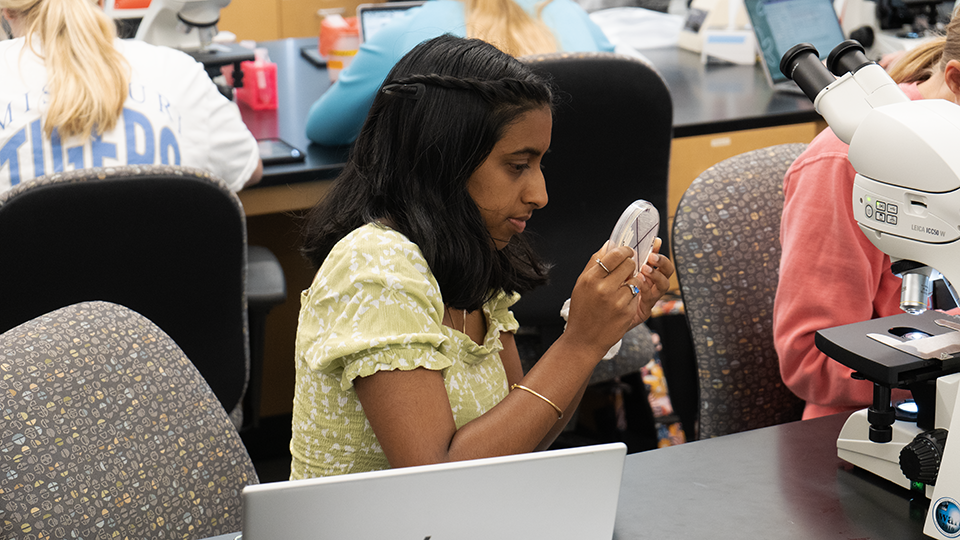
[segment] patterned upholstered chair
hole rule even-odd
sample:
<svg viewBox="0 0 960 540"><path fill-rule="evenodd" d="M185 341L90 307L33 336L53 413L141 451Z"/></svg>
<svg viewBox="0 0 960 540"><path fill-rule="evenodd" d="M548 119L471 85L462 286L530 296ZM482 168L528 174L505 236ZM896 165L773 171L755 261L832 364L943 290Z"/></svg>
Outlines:
<svg viewBox="0 0 960 540"><path fill-rule="evenodd" d="M286 296L282 267L269 249L247 246L245 216L239 200L221 180L200 169L159 165L83 169L41 177L0 193L0 333L53 309L83 301L102 300L120 304L140 312L172 336L204 376L237 425L241 426L243 405L256 396L266 313ZM258 407L247 407L247 425L255 416Z"/></svg>
<svg viewBox="0 0 960 540"><path fill-rule="evenodd" d="M778 280L781 250L779 232L783 200L782 181L787 168L805 148L805 144L784 144L745 153L720 162L700 175L682 197L673 226L673 252L686 313L693 338L699 374L700 411L698 437L702 439L801 419L804 404L784 384L780 375L778 357L773 344L772 311Z"/></svg>
<svg viewBox="0 0 960 540"><path fill-rule="evenodd" d="M148 319L124 307L103 301L70 305L39 317L0 334L0 526L0 537L7 539L69 538L157 538L198 539L241 530L241 492L244 486L258 483L256 472L237 432L205 380L173 340Z"/></svg>

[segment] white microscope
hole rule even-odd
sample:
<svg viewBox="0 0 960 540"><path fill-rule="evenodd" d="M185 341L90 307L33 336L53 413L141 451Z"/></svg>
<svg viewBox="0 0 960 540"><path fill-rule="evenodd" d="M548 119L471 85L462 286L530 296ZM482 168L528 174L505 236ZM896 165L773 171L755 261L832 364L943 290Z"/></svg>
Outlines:
<svg viewBox="0 0 960 540"><path fill-rule="evenodd" d="M886 54L911 49L932 38L949 20L953 2L949 0L835 0L834 6L840 20L844 35L861 42L868 57L878 59Z"/></svg>
<svg viewBox="0 0 960 540"><path fill-rule="evenodd" d="M152 44L166 46L187 51L205 51L209 49L217 32L217 26L220 16L220 10L228 6L231 0L152 0L136 33L136 39L145 41Z"/></svg>
<svg viewBox="0 0 960 540"><path fill-rule="evenodd" d="M873 406L850 415L837 439L838 457L897 484L923 493L931 501L923 527L926 536L943 539L960 537L960 435L952 435L958 440L947 445L949 433L960 433L960 318L925 309L932 291L931 282L941 271L945 284L960 282L960 106L941 99L910 101L882 68L867 59L858 42L848 39L830 53L825 68L813 46L804 43L791 48L781 59L781 71L796 81L839 138L850 145L848 157L857 173L853 190L854 215L863 233L894 261L891 270L903 277L901 307L907 313L818 331L815 344L824 353L855 371L855 376L874 382ZM891 402L892 388L910 388L917 405L916 416L901 413Z"/></svg>
<svg viewBox="0 0 960 540"><path fill-rule="evenodd" d="M220 10L229 5L231 0L152 0L144 15L134 38L155 45L165 46L182 50L203 64L211 79L217 81L223 65L233 65L233 75L232 88L240 88L244 85L241 63L255 58L254 52L235 43L214 43L213 39L218 32L217 25L220 18ZM230 87L218 84L220 91L229 99L233 99L233 91Z"/></svg>

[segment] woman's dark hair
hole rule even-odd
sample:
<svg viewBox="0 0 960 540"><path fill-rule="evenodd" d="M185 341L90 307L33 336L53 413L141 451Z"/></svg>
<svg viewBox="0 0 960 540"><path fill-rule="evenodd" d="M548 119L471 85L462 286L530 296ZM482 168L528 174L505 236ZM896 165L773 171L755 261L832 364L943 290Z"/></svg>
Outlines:
<svg viewBox="0 0 960 540"><path fill-rule="evenodd" d="M511 124L527 111L553 106L553 93L548 83L515 59L482 41L445 35L419 44L397 63L378 92L345 167L329 193L307 216L302 254L318 268L335 244L350 232L365 223L381 220L418 245L438 282L445 303L457 309L477 309L498 290L523 293L546 281L546 269L522 235L514 236L506 247L498 251L467 188L468 177L480 166Z"/></svg>

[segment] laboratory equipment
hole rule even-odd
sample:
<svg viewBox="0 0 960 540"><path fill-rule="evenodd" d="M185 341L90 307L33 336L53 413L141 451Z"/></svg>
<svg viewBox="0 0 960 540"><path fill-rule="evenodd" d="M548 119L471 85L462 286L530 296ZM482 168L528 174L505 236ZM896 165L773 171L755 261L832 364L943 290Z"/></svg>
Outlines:
<svg viewBox="0 0 960 540"><path fill-rule="evenodd" d="M834 5L841 22L844 34L850 38L858 41L865 47L867 56L872 59L879 59L887 54L909 50L938 35L950 19L953 2L948 0L836 0Z"/></svg>
<svg viewBox="0 0 960 540"><path fill-rule="evenodd" d="M630 246L634 251L633 259L635 263L634 276L638 272L642 265L646 263L655 242L659 228L660 220L659 213L652 203L639 199L629 205L621 215L611 234L608 244L608 249L624 246Z"/></svg>
<svg viewBox="0 0 960 540"><path fill-rule="evenodd" d="M218 32L217 27L220 17L220 10L229 5L230 0L152 0L136 32L136 39L155 45L165 46L182 50L203 64L211 80L218 81L224 66L231 66L232 84L228 87L218 83L218 88L229 99L233 99L234 89L241 89L244 85L242 63L255 60L255 52L235 43L215 43L214 38Z"/></svg>
<svg viewBox="0 0 960 540"><path fill-rule="evenodd" d="M891 257L893 271L904 277L901 299L903 314L817 331L816 346L830 357L855 370L855 376L874 383L873 406L850 415L837 441L839 457L904 487L920 491L931 500L923 531L933 538L956 538L960 531L960 443L946 444L951 431L960 429L957 394L960 383L960 318L924 309L932 290L930 283L940 271L954 298L958 297L949 283L960 283L960 152L960 107L948 101L936 99L911 101L881 67L867 59L860 44L849 39L831 51L825 68L813 46L799 43L781 58L781 70L795 80L839 138L849 144L848 158L857 172L853 189L853 212L859 227L876 247ZM918 406L916 420L908 419L891 404L892 388L910 388Z"/></svg>
<svg viewBox="0 0 960 540"><path fill-rule="evenodd" d="M161 45L188 51L206 51L211 48L220 17L220 10L228 6L231 0L153 0L144 15L136 34L136 38L155 45Z"/></svg>

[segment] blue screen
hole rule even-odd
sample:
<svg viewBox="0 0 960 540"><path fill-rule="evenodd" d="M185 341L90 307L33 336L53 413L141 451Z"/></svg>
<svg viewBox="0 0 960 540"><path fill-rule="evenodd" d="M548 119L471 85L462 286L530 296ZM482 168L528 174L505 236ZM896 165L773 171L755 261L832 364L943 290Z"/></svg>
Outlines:
<svg viewBox="0 0 960 540"><path fill-rule="evenodd" d="M831 0L745 0L745 4L752 23L765 64L774 82L782 82L788 80L779 70L779 65L782 55L793 46L800 43L809 43L816 47L822 59L826 58L830 51L845 39Z"/></svg>

